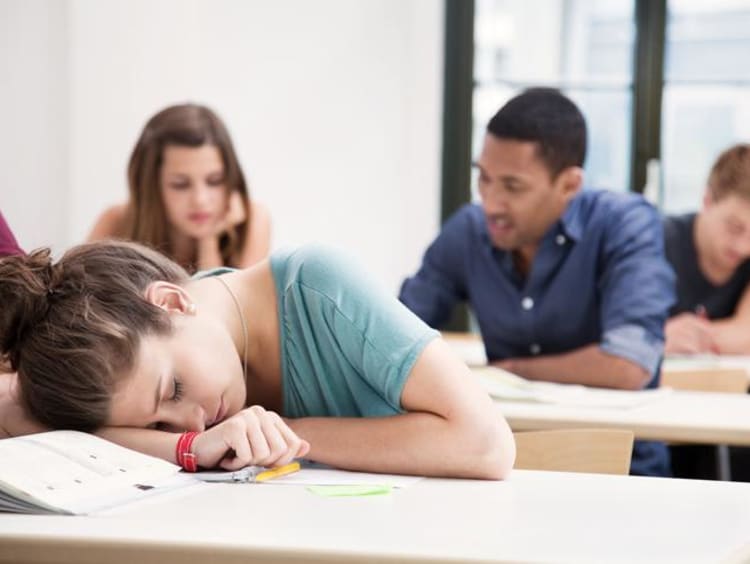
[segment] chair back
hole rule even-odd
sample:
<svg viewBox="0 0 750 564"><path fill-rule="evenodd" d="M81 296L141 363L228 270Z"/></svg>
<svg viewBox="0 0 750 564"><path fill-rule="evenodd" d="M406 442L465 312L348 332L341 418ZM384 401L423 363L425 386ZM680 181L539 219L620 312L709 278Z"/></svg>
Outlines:
<svg viewBox="0 0 750 564"><path fill-rule="evenodd" d="M715 368L713 369L705 369L670 371L662 371L661 380L661 386L680 390L712 392L737 393L746 393L750 382L747 372L740 368Z"/></svg>
<svg viewBox="0 0 750 564"><path fill-rule="evenodd" d="M627 475L629 471L634 437L633 431L613 429L563 429L557 430L514 432L517 454L514 468L518 469L597 473Z"/></svg>

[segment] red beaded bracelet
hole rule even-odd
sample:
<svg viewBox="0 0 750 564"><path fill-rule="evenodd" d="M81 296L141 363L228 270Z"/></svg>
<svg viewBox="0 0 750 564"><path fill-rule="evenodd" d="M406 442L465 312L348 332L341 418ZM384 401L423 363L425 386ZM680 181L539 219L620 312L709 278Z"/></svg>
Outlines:
<svg viewBox="0 0 750 564"><path fill-rule="evenodd" d="M178 439L176 446L176 458L178 465L188 472L193 472L197 471L197 459L195 454L191 450L192 444L195 438L199 433L190 431L182 433Z"/></svg>

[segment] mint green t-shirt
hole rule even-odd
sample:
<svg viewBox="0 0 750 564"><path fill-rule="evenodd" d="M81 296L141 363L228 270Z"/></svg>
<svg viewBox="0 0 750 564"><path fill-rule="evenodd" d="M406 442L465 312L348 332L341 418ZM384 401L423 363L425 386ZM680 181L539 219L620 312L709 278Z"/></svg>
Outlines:
<svg viewBox="0 0 750 564"><path fill-rule="evenodd" d="M280 334L283 399L283 414L288 417L323 416L367 417L392 415L402 412L400 398L406 380L422 350L438 333L427 326L396 299L378 288L355 263L328 249L315 246L305 246L300 248L272 253L270 260L277 293Z"/></svg>
<svg viewBox="0 0 750 564"><path fill-rule="evenodd" d="M365 417L395 415L402 412L400 398L406 380L422 350L439 333L430 328L395 298L387 294L371 282L356 263L329 249L317 246L304 246L299 248L279 251L269 256L277 294L280 335L283 404L282 415L294 418L310 416L336 416ZM194 278L219 275L236 270L223 267L196 273Z"/></svg>

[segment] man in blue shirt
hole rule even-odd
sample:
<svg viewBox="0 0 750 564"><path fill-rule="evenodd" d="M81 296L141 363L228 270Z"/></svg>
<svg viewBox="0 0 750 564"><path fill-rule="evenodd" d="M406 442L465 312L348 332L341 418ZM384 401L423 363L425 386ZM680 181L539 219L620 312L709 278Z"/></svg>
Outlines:
<svg viewBox="0 0 750 564"><path fill-rule="evenodd" d="M480 328L489 361L526 378L633 390L657 385L664 340L664 324L674 297L674 276L664 257L662 227L657 211L638 195L582 189L587 126L579 109L557 90L539 88L527 90L508 102L490 121L478 162L481 205L467 204L449 218L425 254L420 270L403 284L399 299L430 325L438 328L448 319L456 303L468 301ZM636 442L631 471L638 474L669 475L669 459L663 444Z"/></svg>

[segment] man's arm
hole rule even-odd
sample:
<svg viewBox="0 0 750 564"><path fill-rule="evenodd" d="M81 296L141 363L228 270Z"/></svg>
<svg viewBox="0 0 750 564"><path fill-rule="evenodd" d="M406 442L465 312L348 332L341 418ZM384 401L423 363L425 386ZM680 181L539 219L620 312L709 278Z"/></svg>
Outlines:
<svg viewBox="0 0 750 564"><path fill-rule="evenodd" d="M476 378L441 339L434 339L422 352L407 380L401 396L402 407L407 413L390 417L370 418L303 418L289 421L292 430L310 443L309 459L352 470L468 478L501 479L508 475L515 459L515 447L511 431L493 403Z"/></svg>
<svg viewBox="0 0 750 564"><path fill-rule="evenodd" d="M597 345L590 345L563 354L524 358L508 359L492 363L513 373L532 380L540 380L563 383L581 384L591 386L633 390L641 389L649 380L651 376L643 367L622 357L606 353Z"/></svg>
<svg viewBox="0 0 750 564"><path fill-rule="evenodd" d="M721 354L733 354L746 355L750 354L750 284L744 291L733 316L725 319L710 322L710 331L717 351Z"/></svg>
<svg viewBox="0 0 750 564"><path fill-rule="evenodd" d="M439 328L448 321L455 305L466 299L466 290L463 282L465 274L464 270L465 246L468 239L470 226L468 214L464 208L451 217L442 228L440 233L426 251L419 269L417 273L403 282L398 299L427 324L434 328Z"/></svg>
<svg viewBox="0 0 750 564"><path fill-rule="evenodd" d="M600 314L602 332L600 342L561 354L502 361L499 365L522 376L534 379L625 389L638 389L647 384L656 371L663 352L663 329L669 308L674 300L674 276L663 255L663 232L657 212L643 200L634 200L623 210L618 209L607 223L602 250L602 269L599 274Z"/></svg>
<svg viewBox="0 0 750 564"><path fill-rule="evenodd" d="M694 313L685 312L669 318L665 326L665 354L687 354L716 353L720 352L715 339L714 323Z"/></svg>

